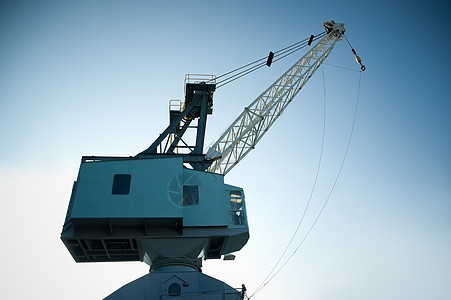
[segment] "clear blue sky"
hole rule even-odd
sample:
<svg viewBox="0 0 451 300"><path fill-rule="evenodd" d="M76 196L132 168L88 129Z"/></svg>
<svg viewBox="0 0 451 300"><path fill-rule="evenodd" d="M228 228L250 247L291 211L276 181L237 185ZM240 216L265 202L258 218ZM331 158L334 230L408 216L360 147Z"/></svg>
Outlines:
<svg viewBox="0 0 451 300"><path fill-rule="evenodd" d="M451 10L448 1L315 1L270 1L1 1L0 8L0 219L3 295L7 299L101 299L128 282L147 273L148 267L143 263L75 264L59 238L73 182L82 155L134 155L147 147L168 124L168 100L183 98L183 80L186 73L221 74L323 30L322 23L331 19L345 23L348 38L368 68L362 75L359 108L351 146L341 175L324 213L306 241L286 266L254 299L451 299L451 94L449 21ZM351 126L358 86L358 73L325 65L315 75L253 152L225 178L227 182L245 188L251 237L234 262L205 261L204 272L238 288L244 282L251 294L272 268L294 231L310 194L318 162L322 130L324 72L327 106L325 150L319 180L307 218L294 242L297 246L328 195L341 162ZM212 143L237 115L294 61L294 57L221 88L216 92L214 112L208 122L206 144ZM358 69L348 45L341 40L326 62L347 68Z"/></svg>

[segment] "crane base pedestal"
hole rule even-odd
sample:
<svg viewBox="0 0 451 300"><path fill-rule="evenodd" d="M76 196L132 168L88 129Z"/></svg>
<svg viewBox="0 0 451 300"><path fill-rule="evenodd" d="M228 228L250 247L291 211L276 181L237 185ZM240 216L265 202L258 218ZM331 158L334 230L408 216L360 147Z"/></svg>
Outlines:
<svg viewBox="0 0 451 300"><path fill-rule="evenodd" d="M225 300L242 300L244 296L243 292L233 288L219 280L202 273L192 266L174 265L163 265L150 270L148 274L125 285L104 299L105 300L127 300L131 299L135 300L178 299L191 299L214 300L224 299Z"/></svg>

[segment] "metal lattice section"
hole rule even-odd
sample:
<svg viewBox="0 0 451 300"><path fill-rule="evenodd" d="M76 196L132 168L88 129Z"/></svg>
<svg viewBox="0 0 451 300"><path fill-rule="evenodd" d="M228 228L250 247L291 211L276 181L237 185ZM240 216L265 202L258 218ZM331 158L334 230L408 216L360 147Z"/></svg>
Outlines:
<svg viewBox="0 0 451 300"><path fill-rule="evenodd" d="M218 140L207 152L207 159L216 159L207 171L225 175L250 152L301 89L331 52L334 47L336 42L341 39L345 30L343 24L335 23L330 31L308 52L253 102L247 107Z"/></svg>

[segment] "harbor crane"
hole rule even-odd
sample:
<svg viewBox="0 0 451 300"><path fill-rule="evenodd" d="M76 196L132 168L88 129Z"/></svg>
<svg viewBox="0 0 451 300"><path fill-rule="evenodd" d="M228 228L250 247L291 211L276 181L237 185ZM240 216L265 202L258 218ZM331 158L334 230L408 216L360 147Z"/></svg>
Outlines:
<svg viewBox="0 0 451 300"><path fill-rule="evenodd" d="M332 51L336 43L341 40L345 32L344 24L332 22L324 23L325 32L312 48L248 106L209 149L204 152L204 144L207 116L213 113L213 96L218 84L215 76L186 75L184 101L170 101L170 124L148 148L132 157L83 156L77 178L74 183L61 235L61 239L76 262L101 262L142 261L150 265L150 273L124 286L104 299L110 300L129 299L141 300L156 299L244 299L246 288L236 289L219 280L202 273L202 260L211 259L234 260L234 253L242 249L249 239L249 233L244 192L241 187L225 184L224 178L257 144ZM273 58L272 51L267 62L269 67ZM313 35L308 44L312 43Z"/></svg>

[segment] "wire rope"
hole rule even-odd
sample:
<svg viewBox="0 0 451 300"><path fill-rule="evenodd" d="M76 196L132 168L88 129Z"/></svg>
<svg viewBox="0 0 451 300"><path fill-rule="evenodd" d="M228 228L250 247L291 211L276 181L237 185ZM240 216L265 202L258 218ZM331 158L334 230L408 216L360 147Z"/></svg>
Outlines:
<svg viewBox="0 0 451 300"><path fill-rule="evenodd" d="M361 71L365 71L366 69L366 68L362 63L361 59L357 54L355 50L350 43L346 35L343 32L343 35L345 38L347 42L350 47L352 52L355 56L357 63L359 63L361 67Z"/></svg>
<svg viewBox="0 0 451 300"><path fill-rule="evenodd" d="M221 87L242 77L267 65L265 64L267 63L261 63L261 64L247 69L226 78L217 82L217 88ZM273 63L274 63L286 57L287 56L293 54L308 45L306 44L297 48L286 54L281 57L274 59ZM321 38L321 36L317 36L314 40ZM280 53L283 54L287 52L285 52Z"/></svg>
<svg viewBox="0 0 451 300"><path fill-rule="evenodd" d="M351 49L353 49L353 48L348 39L346 35L344 33L343 35L345 38L347 42Z"/></svg>
<svg viewBox="0 0 451 300"><path fill-rule="evenodd" d="M355 106L353 120L347 144L343 158L339 169L333 184L324 203L315 219L309 229L293 252L271 277L267 276L263 282L256 290L248 299L252 298L255 295L265 287L286 265L296 253L302 245L309 235L319 219L328 203L333 192L339 179L345 163L349 150L352 139L353 134L357 117L360 96L361 80L361 72L359 72L359 80L358 85L357 98ZM285 249L284 253L287 251ZM274 271L272 270L270 274Z"/></svg>
<svg viewBox="0 0 451 300"><path fill-rule="evenodd" d="M292 51L287 54L282 56L277 59L273 59L275 60L272 62L276 62L295 52L296 52L301 49L308 45L309 44L305 44L301 46ZM311 41L315 41L323 37L326 33L313 37L315 38ZM285 52L278 54L281 55L285 53L289 51L285 51Z"/></svg>
<svg viewBox="0 0 451 300"><path fill-rule="evenodd" d="M217 82L217 88L221 87L242 77L248 74L257 70L266 65L267 56L259 59L240 67L233 70L225 73L216 77L216 80L223 78ZM298 51L308 45L309 38L303 40L286 47L274 52L274 56L273 61L274 63ZM313 37L312 41L315 41L320 38L324 36L327 32L323 32Z"/></svg>
<svg viewBox="0 0 451 300"><path fill-rule="evenodd" d="M323 61L323 65L333 66L331 67L333 67L342 69L354 72L361 72L361 70L358 70L350 68L340 66L327 63L324 63Z"/></svg>
<svg viewBox="0 0 451 300"><path fill-rule="evenodd" d="M249 66L256 63L267 59L267 56L264 57L241 67L237 68L233 70L223 74L216 77L217 79L230 74L237 71ZM308 40L310 38L307 38L303 40L286 47L275 52L275 54L279 53L280 52L293 47ZM319 35L323 35L323 33L322 33Z"/></svg>
<svg viewBox="0 0 451 300"><path fill-rule="evenodd" d="M296 228L289 242L282 253L277 261L271 270L262 282L257 288L253 295L263 286L266 281L271 275L279 264L282 259L285 255L292 243L297 234L298 231L304 219L314 193L319 175L321 167L322 158L323 154L325 137L326 127L326 110L327 112L326 105L326 94L325 81L324 70L322 66L323 88L324 97L323 106L323 128L319 159L316 171L314 182L308 199L307 204L304 210Z"/></svg>

